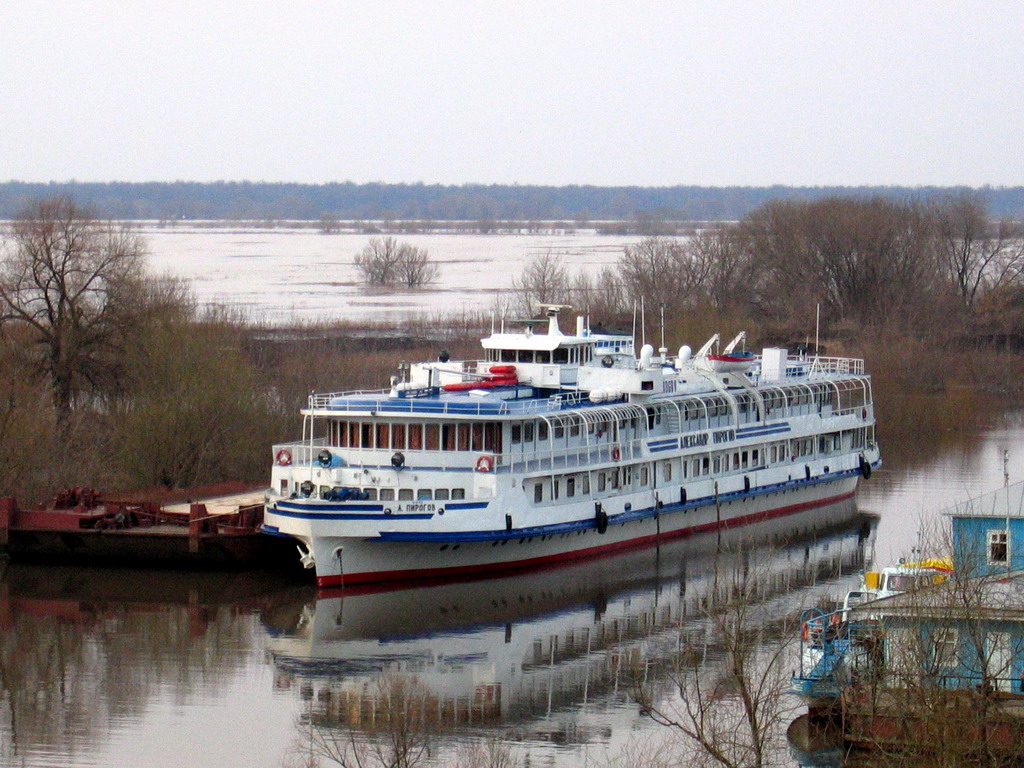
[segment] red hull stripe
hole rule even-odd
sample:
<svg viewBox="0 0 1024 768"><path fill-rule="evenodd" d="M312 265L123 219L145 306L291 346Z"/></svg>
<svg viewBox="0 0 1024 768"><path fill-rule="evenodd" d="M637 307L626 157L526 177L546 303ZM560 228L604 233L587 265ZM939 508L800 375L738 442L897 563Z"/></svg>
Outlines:
<svg viewBox="0 0 1024 768"><path fill-rule="evenodd" d="M690 527L662 534L654 534L625 541L557 554L520 560L441 568L400 570L346 574L316 578L318 587L330 587L391 581L408 581L442 577L442 578L539 568L577 560L594 558L627 550L644 548L657 542L690 536L714 530L720 526L726 529L763 521L842 501L853 497L855 492L849 492L819 500L804 502L729 519L720 523L709 523Z"/></svg>

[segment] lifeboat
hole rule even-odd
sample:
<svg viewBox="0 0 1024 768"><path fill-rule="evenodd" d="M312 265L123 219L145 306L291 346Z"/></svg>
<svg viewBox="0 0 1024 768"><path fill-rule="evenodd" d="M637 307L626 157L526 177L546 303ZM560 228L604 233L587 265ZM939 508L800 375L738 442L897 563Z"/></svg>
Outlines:
<svg viewBox="0 0 1024 768"><path fill-rule="evenodd" d="M515 372L515 365L496 365L489 368L489 373L481 379L469 381L465 381L444 385L442 390L450 392L466 391L478 389L486 389L518 385L518 378Z"/></svg>

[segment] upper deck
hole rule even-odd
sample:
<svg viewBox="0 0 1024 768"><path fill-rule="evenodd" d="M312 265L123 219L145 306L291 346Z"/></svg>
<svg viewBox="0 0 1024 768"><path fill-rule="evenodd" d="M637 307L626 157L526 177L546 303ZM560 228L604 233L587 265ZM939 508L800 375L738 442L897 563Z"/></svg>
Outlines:
<svg viewBox="0 0 1024 768"><path fill-rule="evenodd" d="M638 366L598 368L599 375L615 374L617 383L626 385L618 391L601 392L576 386L558 389L518 382L491 388L446 390L444 384L373 390L313 394L304 413L320 416L351 413L399 416L406 414L421 417L515 417L618 405L640 405L714 394L727 390L753 389L762 392L783 391L802 384L833 381L836 386L864 376L863 359L832 357L788 360L782 375L767 377L762 375L760 356L756 356L748 372L719 374L694 368L687 372L653 359L646 370ZM474 381L492 362L487 360L444 362L445 373L457 369L462 381ZM631 380L635 391L628 391Z"/></svg>

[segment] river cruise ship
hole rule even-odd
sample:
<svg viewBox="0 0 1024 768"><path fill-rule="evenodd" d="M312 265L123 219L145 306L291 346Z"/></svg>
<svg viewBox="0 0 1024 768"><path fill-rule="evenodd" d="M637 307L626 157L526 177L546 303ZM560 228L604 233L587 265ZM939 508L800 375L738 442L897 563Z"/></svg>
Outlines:
<svg viewBox="0 0 1024 768"><path fill-rule="evenodd" d="M812 509L853 496L858 482L882 463L875 439L871 382L860 359L796 356L777 346L755 354L735 350L743 335L719 351L717 334L696 353L685 345L673 355L645 344L636 355L632 336L589 329L585 318L578 318L574 332L562 333L556 308L548 308L546 321L529 321L516 331L497 330L482 340L483 359L456 361L443 354L436 361L407 365L385 390L311 395L305 409L302 440L273 446L272 484L267 496L263 531L296 539L304 565L315 568L318 586L455 576L543 566Z"/></svg>

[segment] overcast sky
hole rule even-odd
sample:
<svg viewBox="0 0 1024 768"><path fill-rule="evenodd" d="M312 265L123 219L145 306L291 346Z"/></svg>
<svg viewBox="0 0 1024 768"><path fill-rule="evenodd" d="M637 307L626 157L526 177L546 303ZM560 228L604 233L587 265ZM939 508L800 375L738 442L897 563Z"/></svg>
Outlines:
<svg viewBox="0 0 1024 768"><path fill-rule="evenodd" d="M102 0L0 0L0 181L216 180L641 185L1024 184L1024 2L1013 2L760 2L486 2L370 2Z"/></svg>

